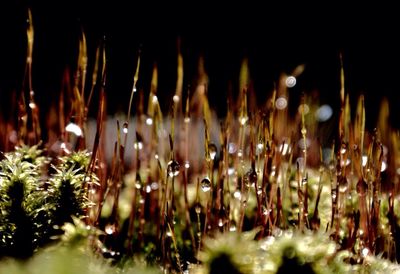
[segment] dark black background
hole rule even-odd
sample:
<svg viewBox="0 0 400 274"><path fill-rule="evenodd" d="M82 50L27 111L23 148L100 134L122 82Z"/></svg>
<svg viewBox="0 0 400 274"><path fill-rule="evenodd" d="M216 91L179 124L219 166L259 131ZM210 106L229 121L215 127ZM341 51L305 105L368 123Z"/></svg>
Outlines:
<svg viewBox="0 0 400 274"><path fill-rule="evenodd" d="M309 93L318 90L321 103L330 103L338 112L339 96L339 52L343 54L346 77L346 90L350 93L352 105L362 92L366 97L368 127L373 128L380 100L385 96L390 99L392 124L400 128L399 110L400 96L398 92L400 79L400 25L394 7L360 6L349 7L338 3L328 7L295 5L290 3L275 5L242 3L225 5L198 1L185 4L173 2L151 3L124 1L69 1L58 5L45 1L13 1L1 6L0 95L2 112L9 113L11 93L21 89L26 49L25 24L27 7L31 7L35 31L35 38L33 62L33 84L42 113L45 117L49 104L56 102L61 86L61 80L65 68L75 66L79 34L82 27L87 35L89 51L89 61L93 59L96 46L105 36L108 64L107 98L109 114L127 108L139 46L142 50L142 62L139 85L147 95L153 63L157 62L159 69L159 87L158 94L164 110L168 107L176 82L176 46L178 36L180 38L185 67L184 87L192 83L196 77L197 61L200 55L204 55L206 70L209 76L209 96L211 105L218 110L220 116L224 116L226 97L229 90L237 96L240 64L243 57L248 56L253 87L261 105L270 95L274 84L282 72L289 73L299 64L306 64L306 69L298 80L298 85L290 90L291 102L298 101L302 92Z"/></svg>

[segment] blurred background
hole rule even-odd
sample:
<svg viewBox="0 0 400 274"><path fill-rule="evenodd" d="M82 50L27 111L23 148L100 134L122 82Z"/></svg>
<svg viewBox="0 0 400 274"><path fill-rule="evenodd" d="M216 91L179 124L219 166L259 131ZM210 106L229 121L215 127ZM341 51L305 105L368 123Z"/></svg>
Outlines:
<svg viewBox="0 0 400 274"><path fill-rule="evenodd" d="M310 94L321 102L331 105L335 112L339 112L339 79L340 67L339 54L342 52L346 79L346 91L350 93L351 104L354 108L359 94L365 94L367 113L367 126L371 129L375 126L381 98L388 97L391 109L391 124L400 129L399 109L400 101L399 87L400 75L400 26L399 20L390 7L351 7L337 5L328 8L299 6L288 4L279 6L243 4L216 5L199 1L188 4L168 3L163 4L120 1L69 1L58 5L45 1L17 1L2 3L0 25L1 36L0 65L0 108L3 115L13 115L10 102L13 93L20 90L23 81L26 47L26 29L27 7L31 8L35 33L33 56L33 85L38 103L44 116L49 105L57 101L65 69L75 69L80 32L83 28L87 38L90 72L97 45L105 38L108 67L106 92L109 114L127 110L139 48L141 48L142 60L138 86L148 95L153 64L157 62L159 73L158 95L163 111L167 111L175 91L177 58L177 42L179 38L184 64L184 88L196 83L199 56L203 56L205 68L209 78L208 92L211 105L222 118L226 112L226 98L230 93L235 99L239 91L239 72L242 59L248 57L251 81L250 87L257 94L258 104L263 105L282 73L290 75L298 65L305 64L305 70L298 76L296 85L289 89L289 104L296 110L302 93Z"/></svg>

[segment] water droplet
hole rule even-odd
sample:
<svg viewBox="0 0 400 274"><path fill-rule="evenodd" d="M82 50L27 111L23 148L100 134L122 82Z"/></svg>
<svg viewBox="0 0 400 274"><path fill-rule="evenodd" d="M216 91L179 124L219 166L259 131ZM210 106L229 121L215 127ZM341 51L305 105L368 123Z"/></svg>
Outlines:
<svg viewBox="0 0 400 274"><path fill-rule="evenodd" d="M283 97L279 97L279 99L278 97L275 103L276 107L278 110L282 110L286 108L288 104L287 99Z"/></svg>
<svg viewBox="0 0 400 274"><path fill-rule="evenodd" d="M224 223L222 218L219 218L218 222L218 226L221 227L223 227Z"/></svg>
<svg viewBox="0 0 400 274"><path fill-rule="evenodd" d="M123 126L123 130L122 130L124 134L127 134L128 132L128 123L126 122L124 122Z"/></svg>
<svg viewBox="0 0 400 274"><path fill-rule="evenodd" d="M72 122L71 122L66 126L65 130L68 132L72 133L77 136L82 136L83 134L83 132L81 128L76 124Z"/></svg>
<svg viewBox="0 0 400 274"><path fill-rule="evenodd" d="M146 188L146 193L150 193L152 189L151 186L152 185L147 185Z"/></svg>
<svg viewBox="0 0 400 274"><path fill-rule="evenodd" d="M144 204L145 203L145 199L144 198L140 198L139 202L140 204Z"/></svg>
<svg viewBox="0 0 400 274"><path fill-rule="evenodd" d="M191 120L189 116L185 116L187 117L184 117L184 121L185 123L189 123Z"/></svg>
<svg viewBox="0 0 400 274"><path fill-rule="evenodd" d="M247 115L241 115L243 116L239 117L239 121L242 126L243 126L247 123L248 119Z"/></svg>
<svg viewBox="0 0 400 274"><path fill-rule="evenodd" d="M29 106L31 109L35 109L36 108L36 104L35 103L31 101L29 104Z"/></svg>
<svg viewBox="0 0 400 274"><path fill-rule="evenodd" d="M173 101L176 103L178 103L180 99L178 95L174 95L173 97Z"/></svg>
<svg viewBox="0 0 400 274"><path fill-rule="evenodd" d="M362 165L364 168L367 164L368 160L368 156L364 155L362 157Z"/></svg>
<svg viewBox="0 0 400 274"><path fill-rule="evenodd" d="M172 160L168 162L167 168L168 176L170 177L174 177L179 175L180 170L180 166L178 162L174 160Z"/></svg>
<svg viewBox="0 0 400 274"><path fill-rule="evenodd" d="M148 125L152 125L153 123L153 119L150 117L149 116L146 120L146 124Z"/></svg>
<svg viewBox="0 0 400 274"><path fill-rule="evenodd" d="M228 151L230 154L234 154L237 150L237 145L234 143L229 143L228 146Z"/></svg>
<svg viewBox="0 0 400 274"><path fill-rule="evenodd" d="M158 99L156 95L153 95L152 100L153 104L157 103L158 101Z"/></svg>
<svg viewBox="0 0 400 274"><path fill-rule="evenodd" d="M229 230L231 232L235 232L236 230L236 226L233 224L231 224Z"/></svg>
<svg viewBox="0 0 400 274"><path fill-rule="evenodd" d="M303 127L301 130L301 133L304 137L307 133L307 129Z"/></svg>
<svg viewBox="0 0 400 274"><path fill-rule="evenodd" d="M297 79L293 76L288 76L285 81L286 86L289 88L291 88L295 86L297 81Z"/></svg>
<svg viewBox="0 0 400 274"><path fill-rule="evenodd" d="M171 237L172 235L171 231L169 229L166 233L167 238L168 237Z"/></svg>
<svg viewBox="0 0 400 274"><path fill-rule="evenodd" d="M137 150L139 149L140 150L144 149L143 148L143 143L141 142L135 142L134 145L134 149Z"/></svg>
<svg viewBox="0 0 400 274"><path fill-rule="evenodd" d="M217 148L215 144L211 143L208 145L208 149L211 160L214 160L216 156L217 152Z"/></svg>
<svg viewBox="0 0 400 274"><path fill-rule="evenodd" d="M151 185L151 189L153 190L157 190L159 188L159 184L156 182L152 182Z"/></svg>
<svg viewBox="0 0 400 274"><path fill-rule="evenodd" d="M339 184L339 192L341 193L345 193L347 191L348 187L348 182L346 178L347 177L340 177Z"/></svg>
<svg viewBox="0 0 400 274"><path fill-rule="evenodd" d="M189 161L185 161L184 166L187 170L188 169L190 168L190 162Z"/></svg>
<svg viewBox="0 0 400 274"><path fill-rule="evenodd" d="M288 153L289 149L289 144L285 143L281 144L279 147L279 151L280 151L282 155L286 155Z"/></svg>
<svg viewBox="0 0 400 274"><path fill-rule="evenodd" d="M367 257L367 256L369 253L369 249L367 248L363 248L361 252L363 257Z"/></svg>
<svg viewBox="0 0 400 274"><path fill-rule="evenodd" d="M203 192L208 192L211 188L212 183L211 182L209 178L207 177L206 177L202 179L201 184L201 188Z"/></svg>
<svg viewBox="0 0 400 274"><path fill-rule="evenodd" d="M337 194L336 189L332 189L331 192L331 196L332 200L335 200L337 196Z"/></svg>
<svg viewBox="0 0 400 274"><path fill-rule="evenodd" d="M106 225L105 228L105 233L109 235L111 235L115 233L116 231L116 225L111 223L110 223Z"/></svg>
<svg viewBox="0 0 400 274"><path fill-rule="evenodd" d="M233 194L234 198L238 199L239 200L240 200L242 195L240 190L238 188Z"/></svg>
<svg viewBox="0 0 400 274"><path fill-rule="evenodd" d="M240 149L239 149L237 154L239 158L243 157L243 151Z"/></svg>
<svg viewBox="0 0 400 274"><path fill-rule="evenodd" d="M257 172L255 170L251 169L245 174L244 179L244 183L247 188L252 187L254 187L256 182L257 182L257 177L258 179Z"/></svg>
<svg viewBox="0 0 400 274"><path fill-rule="evenodd" d="M383 172L386 170L387 166L386 162L384 161L382 161L381 166L381 167L380 171Z"/></svg>

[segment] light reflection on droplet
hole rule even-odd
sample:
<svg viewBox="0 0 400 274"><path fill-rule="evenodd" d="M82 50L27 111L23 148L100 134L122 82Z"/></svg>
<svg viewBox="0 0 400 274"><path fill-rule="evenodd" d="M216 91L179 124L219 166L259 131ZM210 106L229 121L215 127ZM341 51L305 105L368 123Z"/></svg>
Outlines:
<svg viewBox="0 0 400 274"><path fill-rule="evenodd" d="M36 108L36 104L34 102L30 102L29 105L30 108L32 109Z"/></svg>
<svg viewBox="0 0 400 274"><path fill-rule="evenodd" d="M137 150L137 149L142 150L143 148L143 143L141 142L135 142L134 145L134 149Z"/></svg>
<svg viewBox="0 0 400 274"><path fill-rule="evenodd" d="M173 101L176 103L178 103L180 99L178 95L174 95L173 97Z"/></svg>
<svg viewBox="0 0 400 274"><path fill-rule="evenodd" d="M123 133L126 134L128 133L128 124L126 121L123 125Z"/></svg>
<svg viewBox="0 0 400 274"><path fill-rule="evenodd" d="M282 155L286 155L287 154L289 149L289 145L286 143L284 143L279 146L279 152L280 150ZM304 142L303 143L304 145Z"/></svg>
<svg viewBox="0 0 400 274"><path fill-rule="evenodd" d="M241 198L241 191L240 190L236 190L233 194L234 198L238 199L239 201Z"/></svg>
<svg viewBox="0 0 400 274"><path fill-rule="evenodd" d="M72 122L71 122L66 126L65 130L68 132L75 134L77 136L82 136L83 134L82 129L76 124Z"/></svg>
<svg viewBox="0 0 400 274"><path fill-rule="evenodd" d="M228 151L230 154L234 154L237 150L237 145L234 143L229 143L228 146Z"/></svg>
<svg viewBox="0 0 400 274"><path fill-rule="evenodd" d="M156 95L153 95L152 100L153 104L157 103L158 101L158 99Z"/></svg>
<svg viewBox="0 0 400 274"><path fill-rule="evenodd" d="M153 123L153 119L149 117L146 119L146 124L148 125L152 125Z"/></svg>
<svg viewBox="0 0 400 274"><path fill-rule="evenodd" d="M285 81L286 86L289 88L291 88L295 86L297 81L297 79L293 76L288 76Z"/></svg>
<svg viewBox="0 0 400 274"><path fill-rule="evenodd" d="M346 159L346 161L342 160L340 161L340 165L341 167L346 166L347 166L351 163L350 159Z"/></svg>
<svg viewBox="0 0 400 274"><path fill-rule="evenodd" d="M384 172L386 170L387 166L386 162L384 161L382 161L381 168L381 170L379 171Z"/></svg>
<svg viewBox="0 0 400 274"><path fill-rule="evenodd" d="M277 98L275 103L276 107L278 110L282 110L286 108L288 103L286 98L282 97L278 97L280 98Z"/></svg>
<svg viewBox="0 0 400 274"><path fill-rule="evenodd" d="M239 121L242 126L244 126L248 120L248 117L247 116L243 116L239 118Z"/></svg>
<svg viewBox="0 0 400 274"><path fill-rule="evenodd" d="M184 166L187 170L188 169L190 168L190 162L189 161L185 161Z"/></svg>
<svg viewBox="0 0 400 274"><path fill-rule="evenodd" d="M115 224L107 224L105 227L105 233L109 235L111 235L116 232L116 228Z"/></svg>
<svg viewBox="0 0 400 274"><path fill-rule="evenodd" d="M367 248L363 248L361 252L363 257L366 257L369 253L369 249Z"/></svg>
<svg viewBox="0 0 400 274"><path fill-rule="evenodd" d="M146 193L150 193L152 189L150 185L147 185L146 188Z"/></svg>
<svg viewBox="0 0 400 274"><path fill-rule="evenodd" d="M189 123L191 120L189 116L185 116L187 117L184 117L184 121L185 123Z"/></svg>
<svg viewBox="0 0 400 274"><path fill-rule="evenodd" d="M65 153L70 154L71 152L71 151L68 145L64 142L63 141L60 145L61 151L62 149Z"/></svg>
<svg viewBox="0 0 400 274"><path fill-rule="evenodd" d="M216 156L217 152L217 148L215 144L212 143L208 145L208 149L211 160L214 160Z"/></svg>
<svg viewBox="0 0 400 274"><path fill-rule="evenodd" d="M368 156L364 155L363 157L362 155L362 165L364 168L367 164L368 160Z"/></svg>
<svg viewBox="0 0 400 274"><path fill-rule="evenodd" d="M243 153L242 150L239 150L237 155L238 155L239 158L243 157Z"/></svg>

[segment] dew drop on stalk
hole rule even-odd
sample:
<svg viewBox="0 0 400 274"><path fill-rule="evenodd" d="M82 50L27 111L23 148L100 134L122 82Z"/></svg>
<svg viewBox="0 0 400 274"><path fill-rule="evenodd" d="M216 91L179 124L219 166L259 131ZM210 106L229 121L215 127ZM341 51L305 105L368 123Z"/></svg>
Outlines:
<svg viewBox="0 0 400 274"><path fill-rule="evenodd" d="M234 198L237 198L235 199L240 200L242 195L241 191L238 189L233 193Z"/></svg>
<svg viewBox="0 0 400 274"><path fill-rule="evenodd" d="M116 225L112 223L110 223L106 225L105 228L105 233L109 235L111 235L115 233L116 231Z"/></svg>
<svg viewBox="0 0 400 274"><path fill-rule="evenodd" d="M128 123L126 122L124 122L122 131L123 131L124 134L127 134L128 132Z"/></svg>
<svg viewBox="0 0 400 274"><path fill-rule="evenodd" d="M208 192L211 188L211 184L212 184L209 178L207 177L206 177L202 179L201 184L201 188L203 192Z"/></svg>
<svg viewBox="0 0 400 274"><path fill-rule="evenodd" d="M146 124L148 125L152 125L153 123L153 119L150 117L149 116L146 120Z"/></svg>
<svg viewBox="0 0 400 274"><path fill-rule="evenodd" d="M83 131L82 130L78 125L73 122L70 122L65 128L66 132L68 132L73 134L77 136L78 136L78 137L83 135Z"/></svg>
<svg viewBox="0 0 400 274"><path fill-rule="evenodd" d="M228 151L230 154L234 154L237 150L237 146L236 144L231 142L231 143L228 144Z"/></svg>
<svg viewBox="0 0 400 274"><path fill-rule="evenodd" d="M189 161L185 161L184 166L187 170L188 169L190 168L190 162Z"/></svg>
<svg viewBox="0 0 400 274"><path fill-rule="evenodd" d="M244 178L244 182L246 187L248 188L250 187L254 187L256 182L257 182L257 172L255 170L251 169L245 174Z"/></svg>
<svg viewBox="0 0 400 274"><path fill-rule="evenodd" d="M219 218L218 222L218 226L221 227L223 227L224 223L222 218Z"/></svg>
<svg viewBox="0 0 400 274"><path fill-rule="evenodd" d="M159 186L157 182L152 182L151 185L150 184L152 190L156 190L160 187Z"/></svg>
<svg viewBox="0 0 400 274"><path fill-rule="evenodd" d="M179 175L180 170L180 166L178 162L174 160L172 160L168 162L167 168L168 176L170 177L174 177Z"/></svg>
<svg viewBox="0 0 400 274"><path fill-rule="evenodd" d="M142 150L143 148L143 143L139 141L140 142L135 142L134 145L134 149L137 150Z"/></svg>
<svg viewBox="0 0 400 274"><path fill-rule="evenodd" d="M202 210L201 205L200 203L196 203L195 208L195 210L196 214L200 214L201 212L201 208Z"/></svg>
<svg viewBox="0 0 400 274"><path fill-rule="evenodd" d="M211 160L214 160L216 156L217 152L217 148L215 144L211 143L208 145L208 149Z"/></svg>

